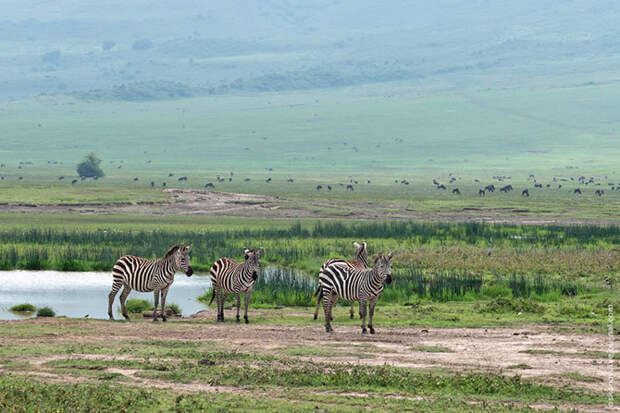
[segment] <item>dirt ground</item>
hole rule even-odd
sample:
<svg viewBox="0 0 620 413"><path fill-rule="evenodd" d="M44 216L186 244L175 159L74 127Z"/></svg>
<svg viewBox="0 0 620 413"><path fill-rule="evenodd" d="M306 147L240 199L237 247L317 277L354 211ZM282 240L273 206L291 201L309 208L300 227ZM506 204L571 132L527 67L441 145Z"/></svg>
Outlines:
<svg viewBox="0 0 620 413"><path fill-rule="evenodd" d="M28 338L0 337L0 345L17 345L21 342L60 343L90 343L119 341L148 340L160 335L159 329L165 329L166 340L202 341L222 344L226 349L259 354L286 354L286 349L301 348L298 358L316 361L373 365L389 365L421 369L445 369L450 372L491 372L509 375L516 374L552 385L569 385L600 391L608 389L608 376L607 359L587 356L585 352L607 352L607 337L603 335L562 332L538 325L519 328L470 328L376 327L377 335L362 335L359 327L334 325L335 333L325 334L321 320L309 326L257 324L205 324L170 321L165 325L144 321L133 321L129 323L51 319L31 319L22 321L0 321L0 330L5 330L15 323L56 324L61 332L64 324L74 331L83 324L87 332L79 335L61 334L37 336ZM307 348L334 349L335 356L307 356L303 354ZM32 364L37 365L55 358L67 358L66 354L26 359ZM215 311L206 310L190 317L215 319ZM419 351L418 346L446 347L447 351L441 352ZM588 382L576 381L568 373L577 373L595 378ZM87 357L107 357L100 355L83 355ZM273 310L254 310L267 313Z"/></svg>
<svg viewBox="0 0 620 413"><path fill-rule="evenodd" d="M41 213L117 214L167 215L226 216L286 218L390 219L403 220L457 222L476 222L550 225L555 224L617 224L616 220L594 219L583 219L566 216L530 216L527 210L517 210L509 208L466 208L460 211L430 213L412 210L397 204L385 202L348 202L321 200L307 200L302 203L273 196L169 188L164 190L170 199L160 202L67 203L57 204L0 202L0 212Z"/></svg>

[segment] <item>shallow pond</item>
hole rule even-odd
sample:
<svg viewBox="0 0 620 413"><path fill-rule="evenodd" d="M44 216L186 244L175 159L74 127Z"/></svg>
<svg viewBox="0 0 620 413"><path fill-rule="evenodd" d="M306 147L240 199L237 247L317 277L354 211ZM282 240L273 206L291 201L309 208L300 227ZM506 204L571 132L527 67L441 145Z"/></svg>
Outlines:
<svg viewBox="0 0 620 413"><path fill-rule="evenodd" d="M9 308L17 304L30 303L39 308L47 306L53 309L58 316L81 317L87 315L91 318L107 318L108 295L112 285L112 273L82 272L33 271L0 271L0 319L20 319L25 317L10 312ZM197 298L210 288L211 282L208 276L195 275L191 277L178 273L167 297L167 303L176 303L180 308L185 316L207 308L202 304L198 302ZM128 299L137 298L153 301L153 293L143 293L132 291ZM116 297L113 308L117 319L120 315L119 292Z"/></svg>

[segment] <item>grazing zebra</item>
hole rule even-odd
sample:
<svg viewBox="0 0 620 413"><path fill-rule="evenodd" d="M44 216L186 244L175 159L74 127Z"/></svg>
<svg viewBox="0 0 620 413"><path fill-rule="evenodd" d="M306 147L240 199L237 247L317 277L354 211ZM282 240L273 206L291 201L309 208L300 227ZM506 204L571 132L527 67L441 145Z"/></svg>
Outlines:
<svg viewBox="0 0 620 413"><path fill-rule="evenodd" d="M246 324L249 324L248 315L248 305L252 293L252 289L258 277L258 271L260 267L259 260L263 253L263 248L256 250L245 249L244 254L245 261L240 263L225 257L218 259L210 269L210 273L213 291L209 306L217 295L217 300L218 310L217 321L224 322L224 303L226 295L232 293L236 295L237 310L236 319L240 323L240 294L245 291L245 296L244 303L245 307L244 318Z"/></svg>
<svg viewBox="0 0 620 413"><path fill-rule="evenodd" d="M366 319L367 302L369 309L369 322L368 327L371 334L375 333L372 323L376 302L383 289L383 282L391 283L391 264L392 252L386 256L379 254L375 260L373 268L359 270L347 264L335 263L328 266L319 274L319 281L324 299L325 329L328 333L333 332L330 321L331 309L339 297L349 301L360 301L359 310L362 321L362 333L367 334Z"/></svg>
<svg viewBox="0 0 620 413"><path fill-rule="evenodd" d="M126 299L132 289L141 292L154 292L154 308L153 321L157 321L157 308L161 294L161 313L163 322L167 320L165 313L165 301L168 291L174 280L174 276L177 270L182 269L188 277L194 273L190 263L189 252L192 246L176 245L168 250L163 258L151 260L129 255L124 256L118 259L113 268L113 285L109 296L108 313L110 320L114 320L112 309L113 300L120 289L124 285L123 291L120 296L122 315L129 321L125 305Z"/></svg>
<svg viewBox="0 0 620 413"><path fill-rule="evenodd" d="M365 269L369 267L368 260L367 244L364 240L361 245L357 242L353 242L353 245L356 249L355 255L353 260L345 260L336 258L332 258L328 260L322 265L321 270L322 271L332 263L339 262L348 264L357 269ZM320 283L315 294L317 297L317 301L313 318L316 320L318 317L318 311L323 297ZM354 318L354 305L355 301L351 301L350 318ZM329 317L333 320L331 312Z"/></svg>

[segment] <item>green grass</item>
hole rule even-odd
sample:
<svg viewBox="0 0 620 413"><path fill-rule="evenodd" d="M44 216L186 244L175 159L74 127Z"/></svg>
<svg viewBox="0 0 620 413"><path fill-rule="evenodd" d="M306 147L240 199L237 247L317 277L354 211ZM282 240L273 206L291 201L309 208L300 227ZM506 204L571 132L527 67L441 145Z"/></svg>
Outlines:
<svg viewBox="0 0 620 413"><path fill-rule="evenodd" d="M149 310L153 308L153 304L147 300L141 299L130 299L126 301L126 308L128 313L141 313L145 311Z"/></svg>

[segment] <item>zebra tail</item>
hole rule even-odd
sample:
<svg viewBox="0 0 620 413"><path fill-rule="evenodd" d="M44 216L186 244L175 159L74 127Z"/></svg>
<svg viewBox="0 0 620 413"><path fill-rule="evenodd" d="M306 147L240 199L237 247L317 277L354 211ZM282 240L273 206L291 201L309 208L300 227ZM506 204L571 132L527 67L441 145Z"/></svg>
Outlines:
<svg viewBox="0 0 620 413"><path fill-rule="evenodd" d="M209 303L209 307L210 306L215 297L215 290L213 287L212 291L212 295L211 299Z"/></svg>
<svg viewBox="0 0 620 413"><path fill-rule="evenodd" d="M314 298L318 296L319 299L322 298L322 290L320 284L319 285L317 288L317 290L312 296L312 298Z"/></svg>

